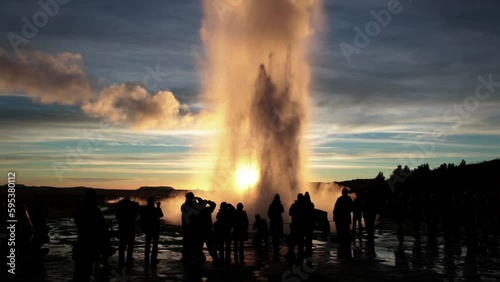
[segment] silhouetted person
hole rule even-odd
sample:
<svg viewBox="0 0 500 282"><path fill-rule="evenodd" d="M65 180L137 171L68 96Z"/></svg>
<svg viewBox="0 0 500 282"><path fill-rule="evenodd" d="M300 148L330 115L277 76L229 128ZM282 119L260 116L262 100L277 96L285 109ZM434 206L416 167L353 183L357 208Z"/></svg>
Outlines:
<svg viewBox="0 0 500 282"><path fill-rule="evenodd" d="M145 245L144 260L147 265L150 261L153 266L159 263L157 258L158 250L159 237L160 225L160 219L163 218L163 213L161 207L160 208L161 203L157 202L155 207L155 202L153 197L148 198L146 207L141 211L141 220L140 218L142 229L146 236L145 241Z"/></svg>
<svg viewBox="0 0 500 282"><path fill-rule="evenodd" d="M16 260L23 262L28 262L32 248L31 240L33 233L33 227L27 210L25 205L21 204L17 204L15 207L15 213L17 221L16 228L16 250L17 254Z"/></svg>
<svg viewBox="0 0 500 282"><path fill-rule="evenodd" d="M353 210L352 233L352 237L354 241L356 236L356 232L357 228L359 234L357 239L362 240L362 228L363 230L362 223L362 210L363 202L362 198L358 195L357 196L353 201Z"/></svg>
<svg viewBox="0 0 500 282"><path fill-rule="evenodd" d="M119 253L119 258L118 260L120 269L125 263L125 250L127 251L127 255L126 260L127 265L131 265L133 262L133 255L135 240L135 220L139 214L139 208L138 203L131 201L128 197L121 200L117 203L116 218L118 223Z"/></svg>
<svg viewBox="0 0 500 282"><path fill-rule="evenodd" d="M428 231L428 236L433 237L437 236L437 221L438 217L437 204L437 198L436 194L432 193L427 193L424 198L424 205L423 205L425 220Z"/></svg>
<svg viewBox="0 0 500 282"><path fill-rule="evenodd" d="M291 217L290 231L290 235L288 241L288 251L286 257L289 261L293 261L295 256L294 252L295 246L297 246L298 252L298 260L301 261L304 259L304 243L305 233L308 225L305 201L303 194L299 193L295 202L291 206L289 210L289 214Z"/></svg>
<svg viewBox="0 0 500 282"><path fill-rule="evenodd" d="M239 259L242 263L244 259L244 243L248 238L248 234L249 222L248 217L246 213L243 209L243 204L238 202L236 211L234 212L233 221L233 225L234 259L236 263Z"/></svg>
<svg viewBox="0 0 500 282"><path fill-rule="evenodd" d="M433 268L434 268L439 259L440 255L439 245L437 241L437 238L434 234L433 236L429 236L427 237L427 241L425 247L425 261L426 267Z"/></svg>
<svg viewBox="0 0 500 282"><path fill-rule="evenodd" d="M198 197L195 197L195 201L197 206L202 207L200 211L199 218L199 224L195 225L196 233L199 234L200 243L197 248L198 248L199 257L204 257L203 250L203 244L206 244L208 251L214 262L218 262L219 259L216 250L212 227L212 214L216 207L216 202L204 200Z"/></svg>
<svg viewBox="0 0 500 282"><path fill-rule="evenodd" d="M314 209L315 230L320 230L322 233L321 237L322 237L324 241L328 241L330 234L331 236L330 227L330 222L328 216L328 212L318 209Z"/></svg>
<svg viewBox="0 0 500 282"><path fill-rule="evenodd" d="M185 263L189 262L194 257L195 239L195 226L194 222L200 211L194 207L194 194L191 192L187 192L185 195L186 201L181 205L183 238L182 242L183 246L182 255L182 261Z"/></svg>
<svg viewBox="0 0 500 282"><path fill-rule="evenodd" d="M279 260L280 239L283 234L283 222L282 215L284 212L284 208L281 202L279 194L276 194L272 202L269 207L268 212L268 216L270 220L270 231L272 240L273 250L273 257L274 261Z"/></svg>
<svg viewBox="0 0 500 282"><path fill-rule="evenodd" d="M424 258L422 250L421 239L420 241L417 237L414 241L412 248L412 260L411 260L413 267L418 268L422 268L424 264Z"/></svg>
<svg viewBox="0 0 500 282"><path fill-rule="evenodd" d="M467 244L466 253L464 261L463 270L463 275L467 282L468 281L481 281L480 277L477 272L477 266L478 264L476 259L477 251L475 244Z"/></svg>
<svg viewBox="0 0 500 282"><path fill-rule="evenodd" d="M454 192L450 194L445 194L444 205L442 215L442 224L444 228L445 238L447 241L460 239L459 237L461 210L460 196Z"/></svg>
<svg viewBox="0 0 500 282"><path fill-rule="evenodd" d="M254 235L253 240L253 244L256 249L259 250L262 248L262 243L264 243L264 247L267 251L268 245L269 230L267 221L265 219L261 218L260 214L256 214L255 217L255 221L253 224Z"/></svg>
<svg viewBox="0 0 500 282"><path fill-rule="evenodd" d="M46 219L47 217L47 213L46 206L41 202L37 201L34 205L30 216L33 228L32 248L33 256L36 259L40 261L50 250L47 248L42 248L43 244L49 243L49 230Z"/></svg>
<svg viewBox="0 0 500 282"><path fill-rule="evenodd" d="M498 239L500 232L500 217L498 216L500 213L500 201L499 192L487 191L487 197L486 201L487 205L487 213L489 228L489 232L492 236L491 241L490 239L491 245L491 249L495 251Z"/></svg>
<svg viewBox="0 0 500 282"><path fill-rule="evenodd" d="M407 216L408 212L408 209L406 196L404 192L396 192L396 190L393 194L393 198L391 203L392 213L397 225L398 231L397 230L398 238L398 239L401 244L404 240L404 221Z"/></svg>
<svg viewBox="0 0 500 282"><path fill-rule="evenodd" d="M472 247L477 241L477 217L478 207L475 195L470 189L467 189L464 194L462 205L462 210L464 215L463 219L465 224L466 236L466 242L467 246Z"/></svg>
<svg viewBox="0 0 500 282"><path fill-rule="evenodd" d="M18 272L24 273L28 271L32 274L43 270L42 265L44 257L48 254L50 248L42 248L44 244L49 243L49 230L46 219L47 215L47 211L44 204L40 201L39 201L35 192L33 196L35 200L31 207L20 204L18 204L16 208L16 215L18 221L16 225L16 245L17 251Z"/></svg>
<svg viewBox="0 0 500 282"><path fill-rule="evenodd" d="M486 193L483 191L477 195L477 225L480 230L481 234L480 241L479 240L480 245L479 248L485 255L489 244L489 234L490 228L488 220L488 205L486 197Z"/></svg>
<svg viewBox="0 0 500 282"><path fill-rule="evenodd" d="M234 211L235 210L232 205L225 202L222 202L218 213L216 217L217 220L214 224L214 231L216 244L219 252L219 258L221 262L230 263L231 249L231 234L232 226Z"/></svg>
<svg viewBox="0 0 500 282"><path fill-rule="evenodd" d="M376 219L379 207L378 206L378 201L377 197L376 190L372 188L365 193L363 205L363 217L367 233L367 243L373 246L374 242L375 234L375 227Z"/></svg>
<svg viewBox="0 0 500 282"><path fill-rule="evenodd" d="M334 216L334 220L337 232L338 240L340 244L339 251L342 249L346 254L350 249L350 231L351 217L351 213L353 209L353 203L352 198L348 195L349 191L347 188L342 188L342 195L337 200L335 204L333 212ZM343 251L339 256L344 255Z"/></svg>
<svg viewBox="0 0 500 282"><path fill-rule="evenodd" d="M305 215L304 216L306 220L305 233L304 246L305 244L305 251L304 255L307 257L311 257L312 255L312 237L315 227L316 223L315 216L315 207L313 202L312 202L308 191L304 195L304 211Z"/></svg>
<svg viewBox="0 0 500 282"><path fill-rule="evenodd" d="M422 201L420 195L414 192L412 196L409 198L408 203L408 207L412 221L413 225L414 235L416 239L420 238L420 226L422 210Z"/></svg>
<svg viewBox="0 0 500 282"><path fill-rule="evenodd" d="M108 258L114 254L116 253L116 249L111 245L111 241L112 233L114 232L111 219L105 222L105 223L103 239L100 249L100 253L99 255L102 260L102 264L104 268L108 266Z"/></svg>
<svg viewBox="0 0 500 282"><path fill-rule="evenodd" d="M455 280L457 273L457 268L455 255L457 250L460 250L461 247L457 245L448 238L447 238L444 243L443 252L443 260L444 272L449 282L450 281L457 281ZM450 197L450 202L451 200L451 195Z"/></svg>
<svg viewBox="0 0 500 282"><path fill-rule="evenodd" d="M93 266L101 253L101 249L105 244L107 229L107 224L101 211L97 205L97 193L93 190L86 190L84 203L75 209L74 219L77 229L78 236L76 245L73 251L73 258L75 262L75 267L73 281L89 281L93 270Z"/></svg>

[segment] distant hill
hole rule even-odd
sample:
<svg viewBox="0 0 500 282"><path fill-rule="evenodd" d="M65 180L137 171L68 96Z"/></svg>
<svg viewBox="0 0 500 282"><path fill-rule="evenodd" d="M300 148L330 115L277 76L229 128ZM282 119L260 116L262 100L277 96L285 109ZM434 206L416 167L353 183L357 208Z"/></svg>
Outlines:
<svg viewBox="0 0 500 282"><path fill-rule="evenodd" d="M145 200L149 197L154 197L158 199L165 198L178 193L184 194L186 190L177 190L172 187L167 186L153 187L141 187L135 190L115 189L109 189L86 187L79 186L77 187L60 187L38 186L28 186L21 184L16 184L16 202L19 204L24 204L29 205L36 201L41 201L50 206L65 207L72 208L81 201L82 197L88 189L93 189L97 191L98 199L99 204L104 205L108 202L114 200L124 197L136 198ZM5 199L9 185L5 184L5 185L0 186L0 197Z"/></svg>
<svg viewBox="0 0 500 282"><path fill-rule="evenodd" d="M155 191L162 190L169 191L176 190L172 187L168 186L143 186L139 188L136 190L141 191Z"/></svg>
<svg viewBox="0 0 500 282"><path fill-rule="evenodd" d="M371 179L356 179L338 182L334 182L337 184L341 186L350 188L351 191L356 192L361 192L359 193L366 191L370 188L375 186L376 182L375 178Z"/></svg>
<svg viewBox="0 0 500 282"><path fill-rule="evenodd" d="M324 183L320 182L311 182L312 188L317 190L320 187L334 187L339 186L348 187L355 192L362 192L367 190L371 187L378 185L386 186L392 189L420 189L417 187L425 187L425 189L438 190L462 190L466 188L479 189L489 187L493 189L500 189L500 159L496 159L467 165L464 161L460 164L444 163L440 166L431 170L428 164L423 164L413 169L400 166L396 167L392 174L387 178L381 174L371 179L355 179L337 182ZM142 186L135 190L97 188L80 186L72 187L28 186L21 184L16 184L16 193L18 197L29 196L33 194L40 196L48 194L61 195L83 195L87 189L96 189L103 197L138 197L140 198L152 196L159 197L167 197L173 193L184 193L189 190L180 189L176 189L170 186ZM7 190L7 184L0 186L0 195L6 194ZM386 184L381 184L381 180L384 180Z"/></svg>

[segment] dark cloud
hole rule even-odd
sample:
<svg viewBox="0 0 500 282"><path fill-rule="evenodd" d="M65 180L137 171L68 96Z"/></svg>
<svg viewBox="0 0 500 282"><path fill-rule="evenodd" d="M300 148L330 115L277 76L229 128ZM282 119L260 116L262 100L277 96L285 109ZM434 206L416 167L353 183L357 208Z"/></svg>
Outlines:
<svg viewBox="0 0 500 282"><path fill-rule="evenodd" d="M420 119L424 123L431 124L440 120L443 112L456 104L462 103L467 96L473 95L478 82L477 77L492 74L495 81L500 81L500 57L496 55L500 40L498 35L500 30L499 19L496 12L500 6L497 1L400 1L404 8L400 14L392 16L390 24L381 30L380 34L372 38L368 46L361 49L361 53L352 55L352 60L349 64L338 45L342 42L352 43L356 33L353 28L357 26L363 28L370 21L374 20L370 12L385 9L389 0L374 1L330 1L327 5L329 9L327 17L330 28L321 37L321 45L315 48L313 54L313 78L312 93L319 120L332 120L339 126L381 127L395 120L404 123ZM476 124L476 128L488 128L500 122L500 115L492 115L484 109L488 105L500 105L500 96L493 95L487 100L482 102L479 110L475 111L469 122L482 121L487 124ZM328 119L321 116L328 115Z"/></svg>
<svg viewBox="0 0 500 282"><path fill-rule="evenodd" d="M0 94L24 93L35 100L44 103L56 103L66 105L73 105L83 101L91 99L93 95L93 90L83 67L81 55L63 52L56 55L52 55L32 50L23 50L16 53L15 55L9 56L5 50L0 49Z"/></svg>
<svg viewBox="0 0 500 282"><path fill-rule="evenodd" d="M128 125L139 129L183 127L191 124L193 117L190 113L187 105L180 103L171 91L160 91L155 94L150 93L143 85L135 83L114 84L98 89L93 89L84 69L81 55L64 52L55 56L38 51L30 50L23 50L18 52L13 56L9 56L4 50L0 48L0 94L8 95L19 92L43 104L80 105L85 113L92 117L103 118L112 122L117 125ZM24 113L17 121L32 117L38 111Z"/></svg>

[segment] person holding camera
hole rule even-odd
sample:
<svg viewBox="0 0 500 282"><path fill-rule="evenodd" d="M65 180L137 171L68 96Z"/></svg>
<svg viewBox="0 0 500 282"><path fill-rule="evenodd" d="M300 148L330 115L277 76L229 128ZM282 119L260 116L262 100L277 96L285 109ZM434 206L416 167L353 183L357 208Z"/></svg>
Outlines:
<svg viewBox="0 0 500 282"><path fill-rule="evenodd" d="M195 204L198 209L199 207L199 213L194 227L197 238L197 249L195 254L198 259L198 262L202 262L206 260L203 253L203 244L206 244L208 251L214 262L218 262L218 258L216 250L213 236L212 225L212 214L216 207L216 203L212 201L202 199L198 197L195 197Z"/></svg>

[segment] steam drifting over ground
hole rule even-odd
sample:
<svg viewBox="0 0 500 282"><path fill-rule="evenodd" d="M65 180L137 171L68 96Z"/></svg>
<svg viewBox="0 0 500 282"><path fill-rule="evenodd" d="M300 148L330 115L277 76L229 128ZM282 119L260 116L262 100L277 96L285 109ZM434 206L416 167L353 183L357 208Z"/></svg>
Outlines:
<svg viewBox="0 0 500 282"><path fill-rule="evenodd" d="M244 208L247 212L250 222L254 222L254 215L258 213L264 218L267 218L267 209L272 200L265 197L260 197L258 203L253 203L249 201L249 197L245 198L240 194L222 190L214 191L194 191L195 195L203 199L215 201L217 206L212 217L215 221L215 216L219 208L222 201L230 203L234 206L241 201L244 205ZM331 222L333 218L333 209L335 202L340 195L342 187L332 181L328 183L309 183L305 186L304 191L309 191L312 200L316 208L328 212L328 218ZM180 207L185 200L184 195L178 195L174 197L163 199L161 205L164 215L164 219L168 224L180 225L182 216ZM285 211L283 215L285 226L285 233L289 232L288 224L291 221L288 215L288 211L293 201L290 195L290 199L282 200ZM331 231L336 229L332 221L330 224Z"/></svg>

